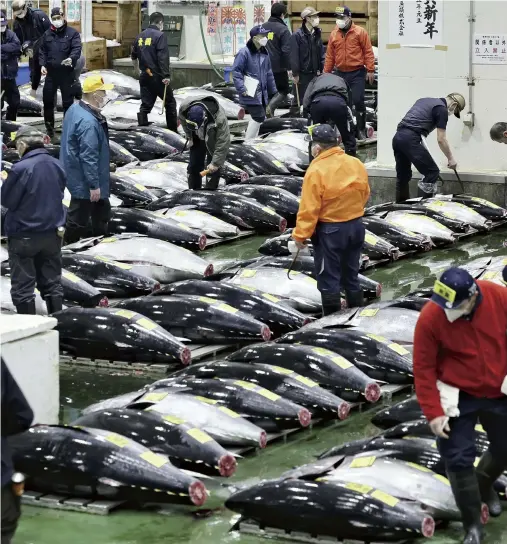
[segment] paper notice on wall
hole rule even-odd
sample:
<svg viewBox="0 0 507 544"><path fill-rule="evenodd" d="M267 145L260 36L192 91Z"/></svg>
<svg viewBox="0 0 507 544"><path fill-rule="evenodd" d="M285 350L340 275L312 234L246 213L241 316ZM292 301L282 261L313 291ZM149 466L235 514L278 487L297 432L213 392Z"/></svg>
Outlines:
<svg viewBox="0 0 507 544"><path fill-rule="evenodd" d="M474 38L473 53L473 64L507 64L507 34L475 34Z"/></svg>
<svg viewBox="0 0 507 544"><path fill-rule="evenodd" d="M66 17L68 22L79 22L81 19L81 0L67 0L66 5L66 12L67 10Z"/></svg>
<svg viewBox="0 0 507 544"><path fill-rule="evenodd" d="M218 18L218 8L216 2L208 2L207 23L207 32L208 36L212 36L216 34L217 30Z"/></svg>
<svg viewBox="0 0 507 544"><path fill-rule="evenodd" d="M407 46L417 46L430 47L443 44L443 8L444 0L389 0L389 43L394 44L399 44Z"/></svg>

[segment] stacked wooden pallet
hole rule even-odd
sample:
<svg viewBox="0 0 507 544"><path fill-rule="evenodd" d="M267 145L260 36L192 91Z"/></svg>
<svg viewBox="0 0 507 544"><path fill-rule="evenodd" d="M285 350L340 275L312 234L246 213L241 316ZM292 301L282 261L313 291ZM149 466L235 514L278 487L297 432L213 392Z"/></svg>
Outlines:
<svg viewBox="0 0 507 544"><path fill-rule="evenodd" d="M341 6L348 6L351 10L354 23L366 29L374 46L378 44L378 0L319 0L309 1L294 0L289 2L288 6L291 17L293 31L297 29L301 24L300 14L306 6L312 6L320 12L320 26L322 30L323 43L327 43L330 35L336 26L334 14L336 7Z"/></svg>

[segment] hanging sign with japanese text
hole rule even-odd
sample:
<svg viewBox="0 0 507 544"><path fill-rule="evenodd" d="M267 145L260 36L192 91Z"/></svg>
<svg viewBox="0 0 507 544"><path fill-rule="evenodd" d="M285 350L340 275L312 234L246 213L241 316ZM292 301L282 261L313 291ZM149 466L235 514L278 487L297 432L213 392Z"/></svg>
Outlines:
<svg viewBox="0 0 507 544"><path fill-rule="evenodd" d="M444 0L389 0L389 42L403 45L424 46L443 45L443 8Z"/></svg>
<svg viewBox="0 0 507 544"><path fill-rule="evenodd" d="M474 38L473 53L473 64L507 64L507 34L475 34Z"/></svg>

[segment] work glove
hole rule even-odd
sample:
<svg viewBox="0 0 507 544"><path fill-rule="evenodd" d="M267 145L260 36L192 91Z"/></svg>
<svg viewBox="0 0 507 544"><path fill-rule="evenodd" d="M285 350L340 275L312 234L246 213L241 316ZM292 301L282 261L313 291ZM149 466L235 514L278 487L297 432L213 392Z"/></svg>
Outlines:
<svg viewBox="0 0 507 544"><path fill-rule="evenodd" d="M211 163L207 166L207 169L211 174L215 172L219 169L219 167Z"/></svg>
<svg viewBox="0 0 507 544"><path fill-rule="evenodd" d="M41 69L41 74L45 76L47 75L47 71L46 67L42 66Z"/></svg>
<svg viewBox="0 0 507 544"><path fill-rule="evenodd" d="M162 83L167 86L168 85L170 84L170 78L166 78L162 80Z"/></svg>
<svg viewBox="0 0 507 544"><path fill-rule="evenodd" d="M61 65L69 67L73 66L72 65L72 59L70 58L65 58L61 63Z"/></svg>

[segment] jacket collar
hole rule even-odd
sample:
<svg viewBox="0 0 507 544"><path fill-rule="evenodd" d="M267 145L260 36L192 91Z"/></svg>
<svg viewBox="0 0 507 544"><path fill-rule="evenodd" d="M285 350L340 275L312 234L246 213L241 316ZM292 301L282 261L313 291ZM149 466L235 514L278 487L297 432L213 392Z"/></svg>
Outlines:
<svg viewBox="0 0 507 544"><path fill-rule="evenodd" d="M343 150L339 147L338 146L331 148L324 151L315 158L313 159L312 163L325 159L333 155L343 155L345 154Z"/></svg>
<svg viewBox="0 0 507 544"><path fill-rule="evenodd" d="M156 30L160 32L160 30L157 25L153 24L151 24L147 27L150 29Z"/></svg>
<svg viewBox="0 0 507 544"><path fill-rule="evenodd" d="M314 28L314 32L312 33L308 30L304 21L303 22L301 28L302 32L307 35L311 36L315 35L316 37L320 37L321 33L321 28L319 27Z"/></svg>
<svg viewBox="0 0 507 544"><path fill-rule="evenodd" d="M252 55L258 53L266 55L268 54L267 50L265 47L261 47L258 51L252 39L249 39L246 45Z"/></svg>
<svg viewBox="0 0 507 544"><path fill-rule="evenodd" d="M99 112L81 100L80 99L79 104L83 109L84 109L90 113L101 123L106 123L106 118Z"/></svg>
<svg viewBox="0 0 507 544"><path fill-rule="evenodd" d="M285 22L282 18L274 16L270 16L268 22L273 22L280 23L286 26L287 26Z"/></svg>
<svg viewBox="0 0 507 544"><path fill-rule="evenodd" d="M20 158L20 161L39 155L45 154L47 155L49 154L47 150L45 148L41 147L40 148L36 148L31 150L23 155L24 156Z"/></svg>

